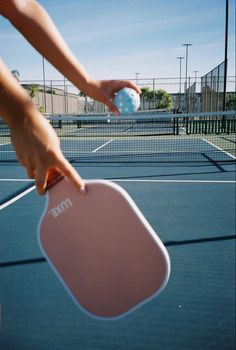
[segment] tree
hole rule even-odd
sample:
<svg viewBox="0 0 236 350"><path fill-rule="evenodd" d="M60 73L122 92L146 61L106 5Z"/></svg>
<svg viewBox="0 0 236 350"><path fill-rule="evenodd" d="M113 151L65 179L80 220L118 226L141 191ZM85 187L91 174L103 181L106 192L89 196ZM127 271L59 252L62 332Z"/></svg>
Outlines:
<svg viewBox="0 0 236 350"><path fill-rule="evenodd" d="M39 86L36 84L31 84L27 86L27 88L29 92L30 97L32 98L36 97L39 91Z"/></svg>
<svg viewBox="0 0 236 350"><path fill-rule="evenodd" d="M154 91L154 94L155 108L160 109L171 109L173 106L172 98L170 94L169 94L164 90L160 89L156 91Z"/></svg>
<svg viewBox="0 0 236 350"><path fill-rule="evenodd" d="M148 87L145 87L141 89L142 93L141 96L144 101L149 101L149 106L152 105L154 109L171 109L173 106L172 98L171 95L164 90L161 89L157 90L152 90Z"/></svg>
<svg viewBox="0 0 236 350"><path fill-rule="evenodd" d="M227 110L236 110L236 93L228 93L226 97L226 106Z"/></svg>
<svg viewBox="0 0 236 350"><path fill-rule="evenodd" d="M32 100L36 97L37 97L39 92L41 91L38 84L22 84L22 87L27 90L28 93ZM38 102L37 104L35 100L34 102L35 104L40 111L41 111L43 107L44 108L43 106L38 107Z"/></svg>
<svg viewBox="0 0 236 350"><path fill-rule="evenodd" d="M141 88L141 92L143 93L140 95L144 98L150 99L151 93L152 92L150 88L148 87L143 87L145 88Z"/></svg>

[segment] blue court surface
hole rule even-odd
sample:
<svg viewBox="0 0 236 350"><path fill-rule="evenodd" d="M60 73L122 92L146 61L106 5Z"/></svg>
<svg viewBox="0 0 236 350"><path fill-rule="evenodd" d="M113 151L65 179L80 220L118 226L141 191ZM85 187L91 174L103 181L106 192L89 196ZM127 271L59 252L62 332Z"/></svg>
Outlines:
<svg viewBox="0 0 236 350"><path fill-rule="evenodd" d="M44 207L45 197L39 197L34 190L0 212L1 231L0 238L0 256L1 344L0 348L6 350L140 350L206 350L235 350L235 163L217 163L209 162L177 165L173 164L120 165L75 165L83 178L89 179L96 178L109 179L116 182L127 190L166 246L171 260L171 276L166 288L161 294L125 317L111 321L97 320L82 312L74 303L44 258L37 242L37 225ZM26 186L27 179L23 168L15 163L8 163L0 166L0 179L1 199Z"/></svg>

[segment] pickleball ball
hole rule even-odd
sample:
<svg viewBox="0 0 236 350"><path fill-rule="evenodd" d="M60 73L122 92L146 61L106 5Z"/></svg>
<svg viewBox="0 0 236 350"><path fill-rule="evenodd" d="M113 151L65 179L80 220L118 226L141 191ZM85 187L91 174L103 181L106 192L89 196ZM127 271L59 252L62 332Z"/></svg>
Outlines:
<svg viewBox="0 0 236 350"><path fill-rule="evenodd" d="M114 101L114 102L120 113L121 114L129 114L133 113L137 111L140 105L140 97L138 93L133 89L129 88L124 88L120 90L119 90L116 95Z"/></svg>

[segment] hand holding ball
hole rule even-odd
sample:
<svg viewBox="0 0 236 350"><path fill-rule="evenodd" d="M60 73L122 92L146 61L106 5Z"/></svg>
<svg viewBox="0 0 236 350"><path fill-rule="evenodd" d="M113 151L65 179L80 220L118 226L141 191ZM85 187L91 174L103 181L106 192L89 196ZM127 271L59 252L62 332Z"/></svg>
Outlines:
<svg viewBox="0 0 236 350"><path fill-rule="evenodd" d="M133 89L129 88L124 88L117 92L117 93L115 97L114 102L120 113L121 114L129 114L133 113L137 111L140 105L140 97L138 93Z"/></svg>

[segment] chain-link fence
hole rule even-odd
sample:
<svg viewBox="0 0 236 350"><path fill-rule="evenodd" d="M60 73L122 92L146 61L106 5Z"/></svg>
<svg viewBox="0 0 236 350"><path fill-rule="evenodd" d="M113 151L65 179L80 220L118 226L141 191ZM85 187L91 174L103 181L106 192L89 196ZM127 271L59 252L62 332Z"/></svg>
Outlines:
<svg viewBox="0 0 236 350"><path fill-rule="evenodd" d="M180 78L156 78L128 79L134 82L142 89L147 88L151 91L165 90L169 95L171 100L170 109L176 112L196 112L214 110L220 110L222 103L222 65L217 66L217 78L214 70L202 78L198 77L189 77L186 92L185 90L186 82L181 81L181 90L180 87ZM107 107L101 103L90 98L82 93L71 83L65 80L54 80L20 81L20 84L26 89L34 104L42 113L68 115L73 114L77 115L82 114L92 113L96 114L109 113ZM155 93L153 98L148 97L143 94L141 100L140 110L148 110L157 108L157 104L155 98ZM228 93L234 93L235 81L235 77L230 76L227 81L227 89Z"/></svg>
<svg viewBox="0 0 236 350"><path fill-rule="evenodd" d="M204 76L201 79L201 109L203 112L206 111L218 111L223 110L223 106L224 100L223 101L224 93L224 76L225 62L223 62L220 64Z"/></svg>

